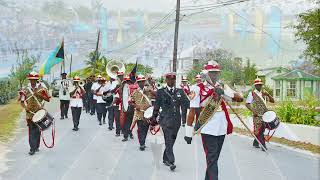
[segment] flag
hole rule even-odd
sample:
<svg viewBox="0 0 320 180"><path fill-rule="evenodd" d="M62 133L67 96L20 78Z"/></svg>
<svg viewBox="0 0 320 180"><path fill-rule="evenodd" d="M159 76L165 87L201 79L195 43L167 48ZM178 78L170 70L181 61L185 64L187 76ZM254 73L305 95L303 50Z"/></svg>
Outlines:
<svg viewBox="0 0 320 180"><path fill-rule="evenodd" d="M62 63L60 62L64 61L64 40L62 40L61 44L58 46L56 48L49 56L47 60L42 64L40 69L39 72L40 75L50 74L50 72L51 68L57 64Z"/></svg>
<svg viewBox="0 0 320 180"><path fill-rule="evenodd" d="M130 78L133 83L137 82L136 81L136 74L138 65L136 60L136 63L131 72L129 75Z"/></svg>

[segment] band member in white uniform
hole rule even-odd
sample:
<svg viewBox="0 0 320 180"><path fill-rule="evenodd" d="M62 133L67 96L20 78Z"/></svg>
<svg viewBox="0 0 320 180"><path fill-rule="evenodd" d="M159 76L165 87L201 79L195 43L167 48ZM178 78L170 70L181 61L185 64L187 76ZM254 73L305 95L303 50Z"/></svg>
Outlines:
<svg viewBox="0 0 320 180"><path fill-rule="evenodd" d="M59 94L60 104L61 120L65 118L68 118L68 111L70 102L70 98L69 89L71 85L69 80L67 80L66 75L67 77L67 73L63 73L61 74L62 80L60 86Z"/></svg>
<svg viewBox="0 0 320 180"><path fill-rule="evenodd" d="M34 155L36 151L37 152L39 151L40 141L40 135L41 135L39 127L32 121L34 114L35 113L41 109L42 109L42 107L41 103L44 101L50 102L50 97L48 93L46 88L41 87L41 85L36 83L39 78L39 74L35 72L31 72L28 76L28 80L30 80L30 84L29 86L24 88L19 91L19 100L21 104L21 106L25 109L26 113L26 119L29 130L29 140L30 150L29 155Z"/></svg>
<svg viewBox="0 0 320 180"><path fill-rule="evenodd" d="M74 91L73 89L70 93L71 97L70 104L72 113L72 117L74 126L73 130L78 132L79 128L78 128L83 105L82 97L83 98L85 94L85 91L83 87L79 86L80 77L76 76L73 78L74 86Z"/></svg>
<svg viewBox="0 0 320 180"><path fill-rule="evenodd" d="M267 149L265 142L264 132L266 127L264 122L262 121L262 117L264 113L268 111L267 105L267 101L274 103L274 99L267 91L262 89L263 85L262 79L258 78L254 81L255 90L251 91L248 95L247 99L246 100L246 107L252 112L253 116L253 122L254 128L253 130L255 135L265 149ZM259 144L257 140L255 139L254 138L253 145L254 147L259 148Z"/></svg>
<svg viewBox="0 0 320 180"><path fill-rule="evenodd" d="M99 75L96 77L95 83L94 81L91 87L91 90L93 94L93 100L91 106L92 104L91 113L89 114L94 115L96 110L97 96L95 94L95 90L97 90L100 86L98 82L102 77L103 76Z"/></svg>
<svg viewBox="0 0 320 180"><path fill-rule="evenodd" d="M187 120L187 127L189 126L191 126L192 128L194 120L196 119L196 123L200 114L201 109L200 102L200 92L203 91L204 87L204 85L202 81L202 79L200 75L197 75L196 78L196 84L192 85L190 89L190 93L189 97L190 101L190 109ZM187 129L189 128L185 128Z"/></svg>
<svg viewBox="0 0 320 180"><path fill-rule="evenodd" d="M200 124L201 119L200 118L196 124L195 129L197 131L199 130L201 134L203 145L204 150L206 155L207 167L205 176L205 180L218 180L218 161L225 137L226 134L231 134L233 130L233 126L229 116L225 101L230 100L239 102L243 102L243 98L238 94L240 93L226 91L223 84L219 82L219 76L221 71L221 67L217 62L213 61L209 61L204 70L208 76L206 80L205 91L207 93L202 93L203 97L202 106L205 108L210 101L210 105L215 104L215 109L207 112L206 117L211 117L210 119L206 120L207 124L203 123L203 125ZM192 139L192 129L187 136L190 137L185 139L189 145ZM204 110L201 112L204 113ZM199 127L202 126L202 129Z"/></svg>
<svg viewBox="0 0 320 180"><path fill-rule="evenodd" d="M102 99L103 93L109 91L111 87L109 86L111 86L109 82L106 83L106 79L103 77L98 80L99 86L94 92L97 97L96 96L97 101L96 106L97 116L99 123L99 125L102 125L102 117L103 119L103 123L105 124L106 115L107 111L106 102Z"/></svg>

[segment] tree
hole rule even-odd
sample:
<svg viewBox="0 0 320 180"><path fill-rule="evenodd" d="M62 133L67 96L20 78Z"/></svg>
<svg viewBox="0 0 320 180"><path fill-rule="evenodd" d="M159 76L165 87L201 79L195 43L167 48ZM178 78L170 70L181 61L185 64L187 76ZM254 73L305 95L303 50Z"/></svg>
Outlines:
<svg viewBox="0 0 320 180"><path fill-rule="evenodd" d="M319 70L320 66L320 9L318 8L316 9L307 11L298 15L298 24L294 26L292 26L296 29L295 35L297 40L300 40L304 42L307 46L305 50L303 52L302 56L314 63L317 67ZM319 4L320 0L316 3Z"/></svg>
<svg viewBox="0 0 320 180"><path fill-rule="evenodd" d="M137 74L152 74L153 72L153 71L152 67L148 66L145 66L141 64L138 64L137 70ZM126 70L126 74L129 74L131 72L135 65L135 63L127 63L129 64L125 64Z"/></svg>
<svg viewBox="0 0 320 180"><path fill-rule="evenodd" d="M38 61L39 63L40 55L36 56L32 55L33 56L29 56L27 50L23 50L21 55L19 51L17 51L17 61L16 65L13 65L11 69L11 72L10 77L18 81L19 82L19 86L21 89L27 79L27 75L35 68L35 65Z"/></svg>
<svg viewBox="0 0 320 180"><path fill-rule="evenodd" d="M244 66L244 83L247 85L252 85L255 79L256 79L257 69L255 65L256 64L251 64L250 60L248 58L247 61L245 68Z"/></svg>
<svg viewBox="0 0 320 180"><path fill-rule="evenodd" d="M218 62L221 66L222 70L220 77L224 82L231 85L236 84L243 84L244 74L244 69L242 65L243 61L243 59L239 57L234 57L233 53L227 50L223 49L218 49L214 50L209 50L204 54L200 55L201 59L199 60L199 64L196 64L187 74L187 76L191 83L195 83L194 77L202 71L204 65L208 63L208 61L214 60Z"/></svg>

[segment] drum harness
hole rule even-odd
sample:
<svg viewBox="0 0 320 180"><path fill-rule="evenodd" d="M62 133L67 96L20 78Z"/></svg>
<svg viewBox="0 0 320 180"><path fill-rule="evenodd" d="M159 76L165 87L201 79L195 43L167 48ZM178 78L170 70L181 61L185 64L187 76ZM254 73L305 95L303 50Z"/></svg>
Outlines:
<svg viewBox="0 0 320 180"><path fill-rule="evenodd" d="M52 128L52 133L51 131L52 140L52 144L50 145L47 144L44 138L43 131L38 125L39 130L40 128L41 136L42 140L44 144L47 148L53 148L55 143L55 122L53 117ZM28 89L31 94L31 95L27 100L33 97L36 101L39 106L39 107L43 108L43 105L45 104L41 104L37 98L34 94L34 92L29 88L31 87L26 88ZM35 114L35 112L29 111L33 114Z"/></svg>
<svg viewBox="0 0 320 180"><path fill-rule="evenodd" d="M269 124L263 122L267 127L268 125L268 132L266 136L265 134L265 139L268 143L273 136L275 132L275 129L272 133L270 137L270 134L271 130L269 129L271 129L269 125ZM266 100L264 98L257 95L255 95L259 97L257 98L260 98L266 105ZM254 96L254 92L252 92L252 96ZM262 115L259 115L257 116L262 117Z"/></svg>

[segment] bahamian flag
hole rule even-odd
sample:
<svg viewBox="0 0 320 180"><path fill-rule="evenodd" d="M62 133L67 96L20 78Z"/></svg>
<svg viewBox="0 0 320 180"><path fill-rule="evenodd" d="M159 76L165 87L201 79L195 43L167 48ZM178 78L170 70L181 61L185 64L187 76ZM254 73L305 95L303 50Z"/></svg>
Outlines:
<svg viewBox="0 0 320 180"><path fill-rule="evenodd" d="M39 71L40 76L41 75L50 74L50 72L51 68L57 64L58 64L64 61L64 40L62 40L61 44L57 46L55 50L50 54L48 58L42 65Z"/></svg>
<svg viewBox="0 0 320 180"><path fill-rule="evenodd" d="M135 65L129 75L130 78L133 83L136 82L136 74L138 66L137 60L135 64Z"/></svg>

